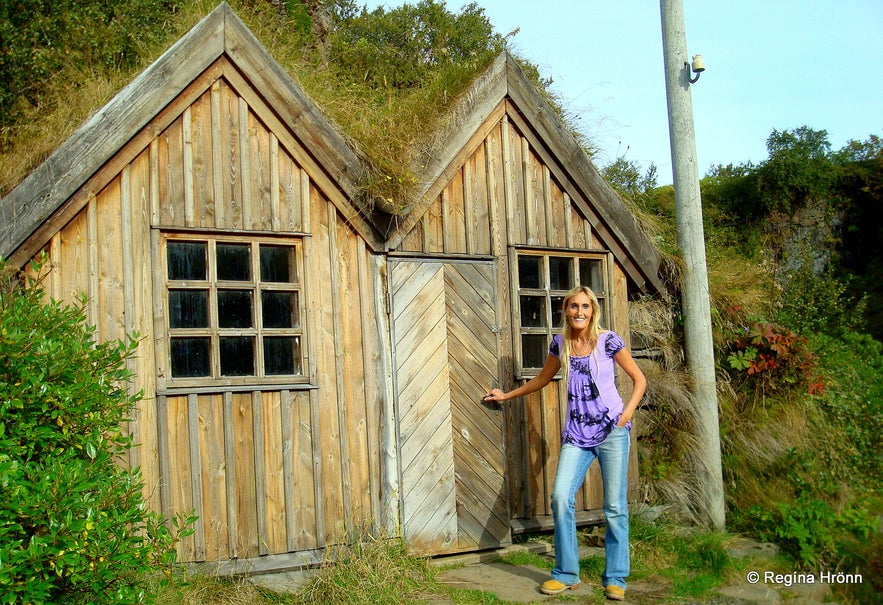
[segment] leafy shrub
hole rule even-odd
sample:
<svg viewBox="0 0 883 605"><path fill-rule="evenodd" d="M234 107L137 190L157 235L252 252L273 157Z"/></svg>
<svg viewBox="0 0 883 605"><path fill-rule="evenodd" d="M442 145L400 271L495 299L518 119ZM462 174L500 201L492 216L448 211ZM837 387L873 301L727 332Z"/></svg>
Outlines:
<svg viewBox="0 0 883 605"><path fill-rule="evenodd" d="M132 444L122 426L138 396L128 393L125 360L134 352L134 339L96 344L92 328L87 326L82 306L69 306L55 300L46 300L37 280L18 275L11 267L0 264L0 563L0 603L142 603L151 598L140 585L145 575L174 561L174 537L158 516L144 507L139 472L119 465Z"/></svg>
<svg viewBox="0 0 883 605"><path fill-rule="evenodd" d="M808 384L808 393L817 394L823 390L823 384L819 378L814 375L816 364L816 356L809 348L807 340L792 331L777 324L765 322L756 322L744 328L745 333L730 343L730 353L727 359L730 368L743 375L750 382L759 382L762 386L775 390L781 387L802 384Z"/></svg>

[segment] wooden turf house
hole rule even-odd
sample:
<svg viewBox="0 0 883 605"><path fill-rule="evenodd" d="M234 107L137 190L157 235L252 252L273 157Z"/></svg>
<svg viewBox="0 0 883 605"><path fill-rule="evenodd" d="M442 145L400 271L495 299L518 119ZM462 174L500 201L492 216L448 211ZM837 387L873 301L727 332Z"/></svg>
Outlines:
<svg viewBox="0 0 883 605"><path fill-rule="evenodd" d="M500 409L479 402L489 386L510 387L538 372L558 321L561 295L578 281L592 286L602 301L605 324L629 339L628 300L661 290L658 254L623 204L511 58L503 53L477 80L452 111L442 142L421 174L420 196L405 215L396 216L355 202L362 160L224 2L100 110L0 202L0 254L19 267L44 251L49 258L45 286L50 296L70 302L85 293L88 315L102 341L135 332L142 336L131 364L135 389L145 393L129 425L137 443L128 462L141 468L148 504L169 515L196 511L195 533L179 544L179 560L213 562L227 572L262 571L315 563L351 532L372 521L405 538L413 551L432 555L496 548L526 528L550 527L549 494L557 458L562 410L558 385ZM583 521L600 519L600 481L593 472L578 500Z"/></svg>

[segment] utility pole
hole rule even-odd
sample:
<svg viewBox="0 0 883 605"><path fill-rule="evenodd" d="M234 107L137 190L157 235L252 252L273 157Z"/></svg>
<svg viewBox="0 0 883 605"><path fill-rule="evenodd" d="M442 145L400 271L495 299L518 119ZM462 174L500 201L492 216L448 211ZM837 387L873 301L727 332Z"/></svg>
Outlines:
<svg viewBox="0 0 883 605"><path fill-rule="evenodd" d="M695 410L698 452L697 485L700 499L699 513L712 529L724 529L725 514L715 369L703 223L691 96L691 68L687 53L682 0L660 0L662 22L663 48L678 239L684 262L682 301L685 318L685 343L687 364L693 387L692 398ZM697 73L705 67L697 64Z"/></svg>

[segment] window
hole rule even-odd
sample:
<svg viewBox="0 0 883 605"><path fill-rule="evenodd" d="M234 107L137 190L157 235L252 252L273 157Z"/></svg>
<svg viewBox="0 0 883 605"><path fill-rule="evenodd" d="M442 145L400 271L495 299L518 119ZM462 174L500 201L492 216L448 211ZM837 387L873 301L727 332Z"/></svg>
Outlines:
<svg viewBox="0 0 883 605"><path fill-rule="evenodd" d="M302 250L300 240L266 238L243 240L171 234L164 238L165 278L165 308L167 320L167 376L176 386L213 384L220 380L225 384L252 384L256 382L297 382L305 380L305 350L303 320Z"/></svg>
<svg viewBox="0 0 883 605"><path fill-rule="evenodd" d="M563 318L562 303L567 292L577 285L585 285L591 288L598 298L601 309L601 321L604 328L608 313L608 286L605 254L549 253L530 251L518 251L516 255L517 307L515 322L519 339L517 349L518 366L517 371L520 376L536 375L544 365L553 335L560 332Z"/></svg>

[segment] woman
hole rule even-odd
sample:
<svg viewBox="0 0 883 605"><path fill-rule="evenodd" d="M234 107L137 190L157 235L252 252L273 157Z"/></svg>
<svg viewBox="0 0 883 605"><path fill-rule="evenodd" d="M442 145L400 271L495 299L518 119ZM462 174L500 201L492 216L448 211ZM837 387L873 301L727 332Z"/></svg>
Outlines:
<svg viewBox="0 0 883 605"><path fill-rule="evenodd" d="M554 337L544 367L538 375L523 385L507 393L493 388L484 400L501 402L530 394L546 386L563 366L568 391L566 420L551 502L553 512L556 564L549 580L541 584L540 591L546 594L556 594L579 586L579 557L575 517L575 495L583 483L591 463L597 458L600 465L603 489L603 509L606 521L605 569L601 579L608 599L624 601L627 577L630 570L628 531L627 485L630 421L645 391L647 381L617 333L600 329L600 308L597 298L589 288L580 286L570 291L563 301L564 320L561 333ZM614 377L614 362L620 366L634 383L629 401L624 403L616 388Z"/></svg>

